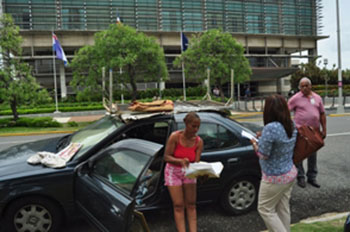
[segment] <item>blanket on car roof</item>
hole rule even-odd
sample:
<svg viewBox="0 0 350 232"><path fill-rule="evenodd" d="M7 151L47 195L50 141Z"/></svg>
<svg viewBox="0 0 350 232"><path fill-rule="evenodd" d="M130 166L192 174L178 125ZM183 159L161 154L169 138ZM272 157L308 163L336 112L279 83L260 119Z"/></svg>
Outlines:
<svg viewBox="0 0 350 232"><path fill-rule="evenodd" d="M127 108L132 111L145 112L156 112L169 111L173 111L174 109L174 104L172 100L155 100L157 101L147 102L146 103L135 101Z"/></svg>

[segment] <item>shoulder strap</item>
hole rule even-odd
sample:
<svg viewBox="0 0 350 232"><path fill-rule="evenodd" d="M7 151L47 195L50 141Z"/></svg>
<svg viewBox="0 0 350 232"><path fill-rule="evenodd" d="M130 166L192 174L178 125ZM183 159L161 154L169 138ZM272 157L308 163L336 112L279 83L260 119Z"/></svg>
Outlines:
<svg viewBox="0 0 350 232"><path fill-rule="evenodd" d="M195 146L197 146L200 140L200 138L197 134L195 142Z"/></svg>
<svg viewBox="0 0 350 232"><path fill-rule="evenodd" d="M180 142L181 130L179 130L176 132L177 138L177 142L179 145Z"/></svg>

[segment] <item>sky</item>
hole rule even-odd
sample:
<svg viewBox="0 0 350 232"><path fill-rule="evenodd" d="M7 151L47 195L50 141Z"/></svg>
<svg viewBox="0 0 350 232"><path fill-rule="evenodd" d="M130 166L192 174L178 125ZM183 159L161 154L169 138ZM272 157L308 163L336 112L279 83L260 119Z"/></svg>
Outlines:
<svg viewBox="0 0 350 232"><path fill-rule="evenodd" d="M324 66L323 60L326 58L328 61L327 69L332 69L334 63L338 68L337 35L337 27L336 4L336 0L322 0L323 7L322 12L323 18L321 22L323 26L322 31L320 35L324 35L329 36L329 38L320 40L318 42L318 55L323 56L316 62L322 61L319 67L323 68ZM341 49L341 64L342 70L350 69L350 11L349 13L350 5L350 0L338 0L339 2L340 31Z"/></svg>

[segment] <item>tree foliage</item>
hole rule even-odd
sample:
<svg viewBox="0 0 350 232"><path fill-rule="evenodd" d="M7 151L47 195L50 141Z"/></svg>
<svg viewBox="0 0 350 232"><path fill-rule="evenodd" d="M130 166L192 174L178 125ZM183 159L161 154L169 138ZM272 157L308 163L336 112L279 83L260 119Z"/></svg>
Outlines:
<svg viewBox="0 0 350 232"><path fill-rule="evenodd" d="M337 85L338 83L338 70L334 64L332 68L332 69L321 68L316 65L316 59L314 60L309 61L311 62L301 64L299 70L292 75L291 81L292 89L298 90L299 80L303 77L308 77L311 81L313 86L314 85L321 85L325 84L327 78L327 83L330 84ZM350 84L350 70L343 70L342 72L342 76L343 84Z"/></svg>
<svg viewBox="0 0 350 232"><path fill-rule="evenodd" d="M0 19L2 27L0 29L0 46L3 62L0 72L0 95L1 103L10 104L14 119L18 119L17 107L22 104L31 105L47 102L51 100L47 91L39 85L31 74L31 69L29 65L14 56L21 57L21 47L22 39L19 33L19 29L13 22L11 15L4 14Z"/></svg>
<svg viewBox="0 0 350 232"><path fill-rule="evenodd" d="M101 93L102 69L104 66L108 78L108 70L113 69L113 75L114 87L121 83L127 89L132 92L132 97L134 101L137 97L137 89L136 82L142 82L166 80L168 76L163 49L159 45L154 38L145 35L128 26L120 24L112 24L108 30L99 32L95 34L95 44L91 46L86 46L80 49L72 61L71 66L73 69L73 78L71 85L76 87L80 95L87 97ZM121 68L122 74L120 72Z"/></svg>
<svg viewBox="0 0 350 232"><path fill-rule="evenodd" d="M202 81L207 78L207 69L210 68L210 84L218 86L219 87L222 99L224 98L222 85L231 81L231 69L234 69L234 83L242 83L250 79L252 72L248 61L244 55L244 47L234 39L231 34L220 31L222 30L212 29L196 37L192 37L189 44L188 49L175 59L174 65L180 68L183 61L186 75L186 78L193 78Z"/></svg>

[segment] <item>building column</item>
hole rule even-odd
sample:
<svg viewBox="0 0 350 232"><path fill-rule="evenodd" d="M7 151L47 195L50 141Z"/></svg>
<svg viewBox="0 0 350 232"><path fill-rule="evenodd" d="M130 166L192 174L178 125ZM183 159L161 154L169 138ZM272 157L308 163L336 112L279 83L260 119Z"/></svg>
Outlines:
<svg viewBox="0 0 350 232"><path fill-rule="evenodd" d="M60 83L61 93L61 97L62 99L67 97L67 91L66 82L65 71L63 62L60 62Z"/></svg>
<svg viewBox="0 0 350 232"><path fill-rule="evenodd" d="M165 82L164 81L160 81L159 84L159 90L162 91L165 89Z"/></svg>
<svg viewBox="0 0 350 232"><path fill-rule="evenodd" d="M317 49L308 49L308 56L309 54L308 62L312 62L313 60L317 55Z"/></svg>

